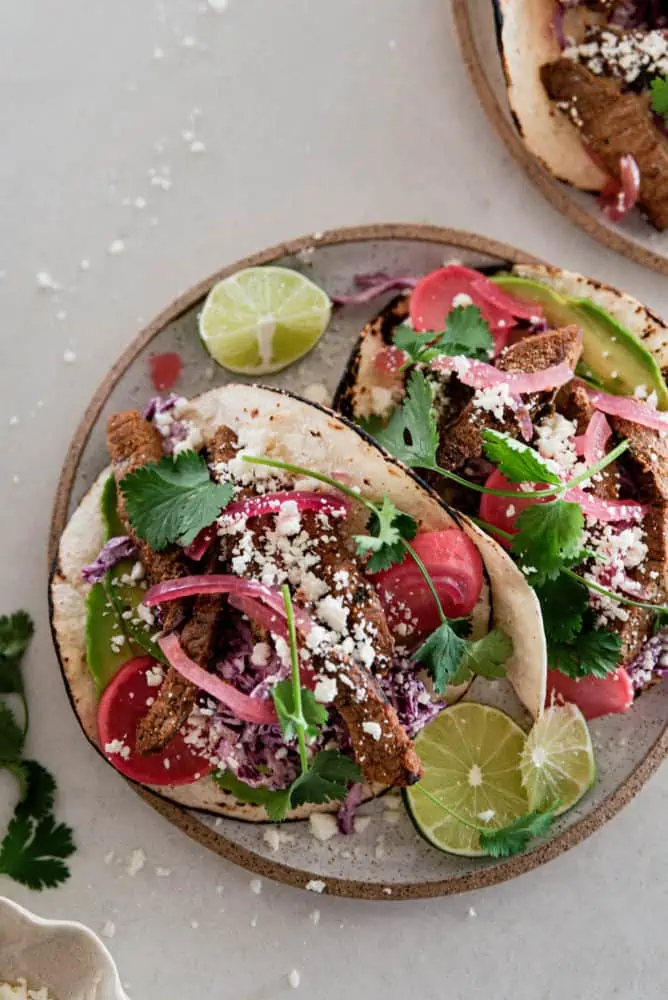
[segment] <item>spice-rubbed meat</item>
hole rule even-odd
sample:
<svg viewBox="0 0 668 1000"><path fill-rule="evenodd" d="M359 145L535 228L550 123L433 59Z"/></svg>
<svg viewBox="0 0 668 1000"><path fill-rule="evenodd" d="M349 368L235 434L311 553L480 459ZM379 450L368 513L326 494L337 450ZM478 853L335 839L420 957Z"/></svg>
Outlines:
<svg viewBox="0 0 668 1000"><path fill-rule="evenodd" d="M137 747L141 753L150 753L162 749L176 734L187 719L194 704L197 688L170 667L152 706L139 724L137 731ZM180 638L183 647L188 656L202 667L207 668L213 655L218 630L225 612L226 602L221 595L199 595L195 599L191 615L183 627ZM229 428L220 427L207 452L211 463L229 461L235 454L236 435ZM216 542L199 572L213 572L218 568L219 548ZM175 602L166 602L163 608L168 609Z"/></svg>
<svg viewBox="0 0 668 1000"><path fill-rule="evenodd" d="M471 461L479 459L483 454L482 430L489 428L505 432L514 437L520 437L520 428L514 413L507 407L501 420L477 404L478 400L475 394L453 425L439 428L438 464L442 467L453 472L463 468ZM531 374L565 362L574 371L582 350L581 333L577 327L573 326L526 337L503 351L496 360L496 366L500 371ZM529 413L533 416L549 402L553 393L541 392L523 397Z"/></svg>
<svg viewBox="0 0 668 1000"><path fill-rule="evenodd" d="M418 781L422 774L421 763L413 744L401 724L394 709L387 701L375 680L368 671L353 662L343 665L337 677L337 693L334 704L344 721L351 741L355 758L367 780L397 786L411 785Z"/></svg>
<svg viewBox="0 0 668 1000"><path fill-rule="evenodd" d="M584 435L592 418L596 412L589 398L587 391L584 386L574 380L561 388L557 394L555 402L556 410L563 416L576 424L576 434L580 436ZM615 462L602 470L591 483L590 490L594 495L602 499L609 500L618 499L620 490L619 471L619 465ZM610 451L614 443L611 441L605 451Z"/></svg>
<svg viewBox="0 0 668 1000"><path fill-rule="evenodd" d="M125 507L125 501L120 484L125 476L150 463L159 461L163 456L162 437L156 428L141 416L138 411L130 410L111 415L107 425L107 446L113 464L114 474L118 487L118 512L124 526L136 545L148 579L153 584L185 575L188 569L183 558L177 551L154 552L145 541L137 537L130 524ZM170 631L180 626L185 619L188 610L186 602L176 601L165 605L163 616L164 631Z"/></svg>
<svg viewBox="0 0 668 1000"><path fill-rule="evenodd" d="M652 123L648 101L643 96L630 92L622 92L618 82L596 75L580 63L566 57L541 66L541 79L549 95L579 130L584 140L613 177L620 179L620 157L629 154L633 155L640 171L640 186L639 199L653 224L661 230L668 226L668 141Z"/></svg>
<svg viewBox="0 0 668 1000"><path fill-rule="evenodd" d="M335 705L347 728L356 760L367 780L399 786L409 785L417 781L422 773L419 758L410 739L370 670L356 663L337 646L328 656L313 655L322 669L326 659L337 664ZM319 557L314 572L348 612L345 628L351 636L368 640L373 650L373 673L384 673L391 663L394 645L379 598L353 557L347 553L344 542L334 525L324 529L314 512L302 512L301 527L313 540L309 552ZM302 603L303 595L298 592L295 598Z"/></svg>
<svg viewBox="0 0 668 1000"><path fill-rule="evenodd" d="M643 540L647 548L647 555L638 568L628 574L642 585L642 600L665 606L668 599L668 435L643 427L621 418L611 417L610 421L616 434L630 442L630 467L638 488L638 499L648 504L648 513L643 522L644 535ZM609 625L620 633L622 640L621 662L627 662L639 652L650 635L655 621L654 612L628 607L628 617L623 621L612 620Z"/></svg>

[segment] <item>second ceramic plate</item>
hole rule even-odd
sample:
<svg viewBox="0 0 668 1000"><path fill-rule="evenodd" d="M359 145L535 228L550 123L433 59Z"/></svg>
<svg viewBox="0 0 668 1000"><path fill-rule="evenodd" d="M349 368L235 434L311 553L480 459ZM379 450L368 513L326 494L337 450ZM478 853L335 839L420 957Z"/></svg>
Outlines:
<svg viewBox="0 0 668 1000"><path fill-rule="evenodd" d="M668 275L668 232L659 233L635 211L620 223L610 222L600 210L596 197L556 180L527 149L515 124L506 96L506 85L498 43L498 26L495 0L452 0L454 21L463 57L479 99L489 119L510 152L531 179L557 210L601 243L639 263Z"/></svg>

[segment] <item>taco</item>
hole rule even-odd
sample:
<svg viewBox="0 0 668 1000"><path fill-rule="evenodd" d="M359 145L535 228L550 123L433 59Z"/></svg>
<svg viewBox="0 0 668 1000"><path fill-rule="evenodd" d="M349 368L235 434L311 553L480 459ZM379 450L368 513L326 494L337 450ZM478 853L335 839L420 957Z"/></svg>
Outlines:
<svg viewBox="0 0 668 1000"><path fill-rule="evenodd" d="M557 0L496 0L499 42L508 89L508 99L517 126L528 148L554 176L581 189L602 193L603 210L616 222L637 203L658 230L668 227L668 147L665 122L668 63L668 18L661 5L637 0L611 0L568 3Z"/></svg>
<svg viewBox="0 0 668 1000"><path fill-rule="evenodd" d="M152 401L145 412L123 411L108 418L107 443L111 461L74 512L61 538L51 584L52 630L71 700L87 737L123 775L182 805L255 821L337 809L343 796L359 801L392 786L406 786L420 779L421 765L412 741L419 730L466 688L467 671L443 694L412 654L438 625L433 589L448 617L459 620L457 644L473 643L488 635L503 636L508 676L525 707L537 717L545 700L546 661L538 601L502 547L466 518L451 510L407 469L344 418L281 390L230 384L189 401L173 397ZM293 793L307 761L320 780ZM428 585L401 542L408 538L430 580ZM254 456L282 466L247 462Z"/></svg>
<svg viewBox="0 0 668 1000"><path fill-rule="evenodd" d="M487 274L450 264L419 280L411 292L399 296L363 329L336 394L335 405L347 418L360 422L390 451L409 464L447 500L473 517L509 550L541 602L548 654L548 695L576 702L589 717L628 709L636 695L658 681L668 666L668 431L668 327L632 297L579 275L543 266L519 265Z"/></svg>

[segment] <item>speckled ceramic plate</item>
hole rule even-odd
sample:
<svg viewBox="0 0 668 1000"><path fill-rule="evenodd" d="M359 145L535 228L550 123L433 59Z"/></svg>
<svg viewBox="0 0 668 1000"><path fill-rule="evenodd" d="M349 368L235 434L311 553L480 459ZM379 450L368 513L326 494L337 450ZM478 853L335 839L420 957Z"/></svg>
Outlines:
<svg viewBox="0 0 668 1000"><path fill-rule="evenodd" d="M542 864L583 839L619 810L640 788L667 751L668 686L663 685L643 695L629 714L598 720L592 727L599 765L597 784L581 804L556 824L548 839L524 854L503 862L455 857L440 853L419 837L402 807L392 811L382 797L362 808L372 819L363 834L318 842L304 822L284 824L279 847L265 840L266 826L208 816L181 808L139 787L136 791L165 818L211 849L258 874L310 890L361 898L399 899L450 894L500 882ZM216 369L212 381L210 363L197 334L197 314L212 283L244 266L277 263L304 271L331 295L350 292L355 273L384 271L393 274L422 274L454 259L471 266L526 262L532 259L508 246L465 233L429 227L392 225L340 230L278 246L227 267L180 297L133 341L97 390L76 432L63 469L54 506L50 547L51 560L55 557L58 540L70 514L108 460L104 438L105 416L118 409L141 406L152 393L147 358L154 352L179 351L185 364L178 390L186 396L194 395L229 380L223 369ZM337 310L325 336L309 355L286 371L265 381L299 392L319 381L333 391L351 348L364 323L379 309L379 302ZM495 701L504 698L503 690L484 683L473 696Z"/></svg>
<svg viewBox="0 0 668 1000"><path fill-rule="evenodd" d="M635 210L620 223L610 222L600 210L596 196L572 187L555 179L526 147L514 122L506 95L506 85L497 40L497 20L494 0L452 0L454 21L463 57L480 101L487 115L511 154L554 207L599 242L639 263L668 275L668 231L659 233Z"/></svg>

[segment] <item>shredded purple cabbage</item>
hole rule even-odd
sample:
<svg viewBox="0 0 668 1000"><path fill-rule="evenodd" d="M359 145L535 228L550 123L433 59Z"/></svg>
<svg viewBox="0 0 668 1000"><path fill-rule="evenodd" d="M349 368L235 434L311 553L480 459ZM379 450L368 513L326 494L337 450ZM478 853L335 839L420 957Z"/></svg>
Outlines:
<svg viewBox="0 0 668 1000"><path fill-rule="evenodd" d="M337 305L356 305L369 303L390 291L397 290L413 289L419 281L421 277L411 276L391 276L381 272L369 274L356 274L354 280L355 284L361 291L345 296L333 296L332 301Z"/></svg>
<svg viewBox="0 0 668 1000"><path fill-rule="evenodd" d="M354 819L356 811L362 801L364 787L363 783L357 783L352 785L337 814L337 822L339 830L342 834L349 835L354 832Z"/></svg>
<svg viewBox="0 0 668 1000"><path fill-rule="evenodd" d="M107 541L94 561L82 568L81 574L85 582L92 584L100 582L109 571L126 558L134 557L137 553L136 545L129 536L117 536Z"/></svg>
<svg viewBox="0 0 668 1000"><path fill-rule="evenodd" d="M186 423L178 418L178 414L174 412L185 402L184 398L171 392L167 397L154 396L150 399L142 414L145 419L153 423L163 437L163 449L166 454L173 454L175 445L187 437L188 431Z"/></svg>
<svg viewBox="0 0 668 1000"><path fill-rule="evenodd" d="M300 763L296 743L287 742L278 725L264 725L244 722L226 707L201 694L197 706L189 722L191 733L187 738L250 786L277 789L286 788L299 774ZM244 621L236 619L221 637L221 646L227 653L217 666L218 674L245 694L257 696L263 695L278 681L289 676L289 668L284 665L271 646L265 664L252 663L254 644L250 628ZM380 682L408 735L413 736L438 714L442 706L433 704L411 661L405 657L396 657L391 672ZM335 708L330 707L328 721L311 747L315 751L333 746L344 752L352 750L345 725ZM342 821L346 826L352 823L352 816ZM355 797L347 807L352 814Z"/></svg>
<svg viewBox="0 0 668 1000"><path fill-rule="evenodd" d="M668 675L668 628L663 628L646 643L642 649L626 668L636 691L642 688L653 679Z"/></svg>

